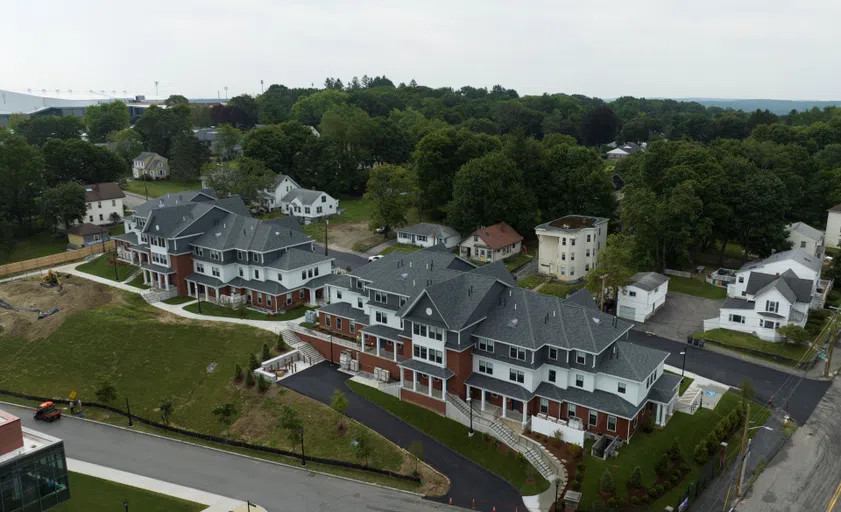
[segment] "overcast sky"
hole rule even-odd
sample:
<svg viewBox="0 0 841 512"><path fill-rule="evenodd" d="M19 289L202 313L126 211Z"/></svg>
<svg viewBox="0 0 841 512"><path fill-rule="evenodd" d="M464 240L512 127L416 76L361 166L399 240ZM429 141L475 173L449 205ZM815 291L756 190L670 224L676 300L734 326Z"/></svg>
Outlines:
<svg viewBox="0 0 841 512"><path fill-rule="evenodd" d="M228 96L260 92L260 80L292 86L321 86L328 75L348 82L354 75L386 75L396 83L413 79L426 86L492 86L498 83L524 94L575 93L606 98L619 96L753 98L841 100L841 29L841 2L834 0L704 0L570 1L364 0L167 0L121 1L107 0L4 0L2 31L5 49L0 54L0 89L114 90L155 95L154 81L160 81L159 96L179 93L191 97L214 97L228 85Z"/></svg>

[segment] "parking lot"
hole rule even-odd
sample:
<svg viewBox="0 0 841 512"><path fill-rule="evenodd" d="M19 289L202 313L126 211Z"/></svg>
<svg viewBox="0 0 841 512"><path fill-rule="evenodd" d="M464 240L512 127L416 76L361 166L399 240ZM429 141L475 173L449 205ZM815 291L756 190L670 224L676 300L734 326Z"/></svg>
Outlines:
<svg viewBox="0 0 841 512"><path fill-rule="evenodd" d="M675 292L669 292L664 305L648 320L643 324L636 324L635 329L651 332L663 337L677 341L684 341L690 335L703 330L703 319L718 317L720 308L724 301L708 299Z"/></svg>

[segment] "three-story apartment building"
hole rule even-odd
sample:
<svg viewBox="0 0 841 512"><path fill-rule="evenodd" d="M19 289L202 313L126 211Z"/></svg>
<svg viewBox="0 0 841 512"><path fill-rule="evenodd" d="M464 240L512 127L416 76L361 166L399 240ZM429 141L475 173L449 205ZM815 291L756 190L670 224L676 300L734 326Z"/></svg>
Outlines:
<svg viewBox="0 0 841 512"><path fill-rule="evenodd" d="M552 221L538 225L535 229L539 241L538 264L538 273L551 275L561 281L578 281L597 265L598 254L606 244L608 222L606 218L575 215L569 215Z"/></svg>
<svg viewBox="0 0 841 512"><path fill-rule="evenodd" d="M145 283L169 295L188 295L227 305L235 305L242 301L253 307L273 312L307 302L314 304L324 295L324 284L331 276L333 258L315 253L312 239L301 231L296 221L286 218L264 221L252 218L242 200L236 197L219 200L211 189L166 195L136 208L134 215L125 219L126 234L116 237L119 259L142 267Z"/></svg>
<svg viewBox="0 0 841 512"><path fill-rule="evenodd" d="M319 350L338 361L342 352L358 361L362 370L372 372L379 367L401 382L400 398L446 414L448 393L464 399L470 397L478 409L526 423L535 415L566 420L573 417L589 432L629 438L650 413L661 426L672 415L680 378L663 372L667 353L628 343L627 334L632 324L592 308L593 301L565 300L519 288L501 262L479 267L437 247L407 254L394 252L345 276L337 276L328 286L331 303L319 309L319 327L356 342L332 346L317 336L301 335Z"/></svg>

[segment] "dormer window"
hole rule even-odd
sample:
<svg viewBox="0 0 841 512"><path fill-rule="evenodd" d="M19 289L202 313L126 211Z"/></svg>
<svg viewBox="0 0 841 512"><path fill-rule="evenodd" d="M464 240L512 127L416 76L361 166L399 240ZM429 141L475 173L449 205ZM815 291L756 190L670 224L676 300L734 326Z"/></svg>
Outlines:
<svg viewBox="0 0 841 512"><path fill-rule="evenodd" d="M553 360L557 360L558 358L558 353L559 355L558 349L551 347L549 349L549 358Z"/></svg>
<svg viewBox="0 0 841 512"><path fill-rule="evenodd" d="M524 361L526 360L526 350L521 348L515 347L510 347L509 355L512 359L516 359Z"/></svg>
<svg viewBox="0 0 841 512"><path fill-rule="evenodd" d="M586 354L582 352L578 351L576 353L576 363L579 364L586 364Z"/></svg>

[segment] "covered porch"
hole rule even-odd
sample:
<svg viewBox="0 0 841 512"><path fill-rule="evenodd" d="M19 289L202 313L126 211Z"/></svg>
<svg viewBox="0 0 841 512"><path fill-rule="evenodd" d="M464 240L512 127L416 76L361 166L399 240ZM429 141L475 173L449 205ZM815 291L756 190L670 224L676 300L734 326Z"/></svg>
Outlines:
<svg viewBox="0 0 841 512"><path fill-rule="evenodd" d="M194 273L186 277L187 291L188 295L197 299L207 302L218 303L220 294L220 288L224 285L220 280L200 274Z"/></svg>
<svg viewBox="0 0 841 512"><path fill-rule="evenodd" d="M411 342L405 339L400 336L401 331L381 325L375 324L364 328L361 332L363 341L362 348L364 353L398 362L404 361L408 355L407 352Z"/></svg>
<svg viewBox="0 0 841 512"><path fill-rule="evenodd" d="M152 289L155 290L168 291L177 287L175 281L175 272L172 268L146 264L142 264L141 266L144 283Z"/></svg>
<svg viewBox="0 0 841 512"><path fill-rule="evenodd" d="M489 419L493 420L500 419L517 424L524 430L529 420L528 404L532 394L524 388L515 384L474 373L465 381L466 393L469 403L473 401L474 412L478 411Z"/></svg>
<svg viewBox="0 0 841 512"><path fill-rule="evenodd" d="M399 363L400 371L400 383L401 389L410 391L417 394L427 396L445 403L446 401L446 381L455 374L450 369L438 366L413 359L410 359ZM411 395L402 397L412 402Z"/></svg>

